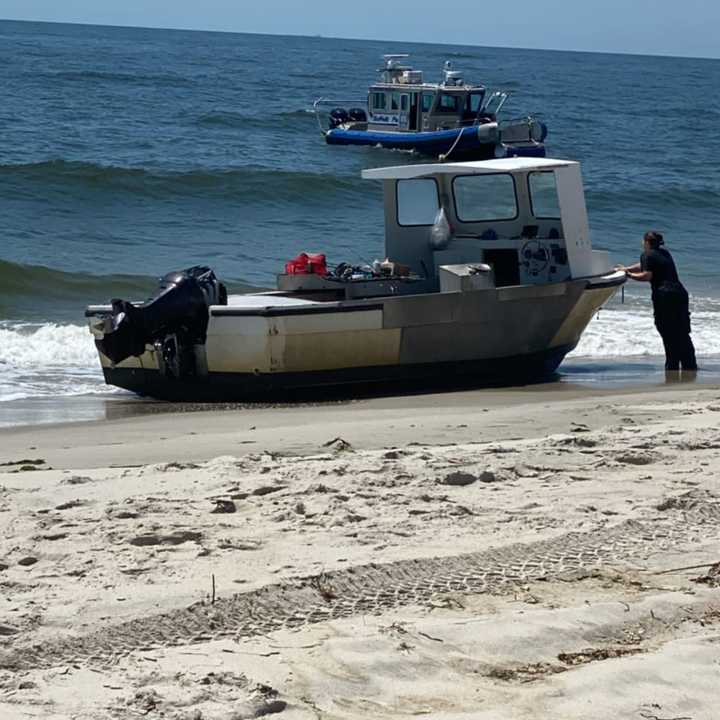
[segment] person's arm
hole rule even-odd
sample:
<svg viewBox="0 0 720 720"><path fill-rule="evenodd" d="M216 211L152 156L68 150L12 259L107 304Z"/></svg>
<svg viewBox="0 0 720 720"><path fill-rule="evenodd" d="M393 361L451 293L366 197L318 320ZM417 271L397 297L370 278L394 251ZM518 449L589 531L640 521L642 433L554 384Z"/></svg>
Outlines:
<svg viewBox="0 0 720 720"><path fill-rule="evenodd" d="M631 279L642 282L651 282L653 277L653 270L656 264L655 258L652 254L644 253L641 257L641 261L631 268L628 268L627 275Z"/></svg>
<svg viewBox="0 0 720 720"><path fill-rule="evenodd" d="M638 262L630 266L618 265L614 266L616 270L623 270L629 273L632 272L637 272L641 270L641 263Z"/></svg>
<svg viewBox="0 0 720 720"><path fill-rule="evenodd" d="M634 271L632 272L627 269L626 273L628 277L634 280L644 282L651 282L653 275L652 271Z"/></svg>

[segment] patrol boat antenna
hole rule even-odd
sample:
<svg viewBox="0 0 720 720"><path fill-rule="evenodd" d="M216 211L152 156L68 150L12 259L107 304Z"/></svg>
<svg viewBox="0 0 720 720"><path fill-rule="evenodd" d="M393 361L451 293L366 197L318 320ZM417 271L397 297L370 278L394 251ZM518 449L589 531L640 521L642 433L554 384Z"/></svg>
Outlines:
<svg viewBox="0 0 720 720"><path fill-rule="evenodd" d="M452 61L447 60L444 64L443 69L443 85L447 87L460 87L464 85L463 75L462 71L454 70Z"/></svg>

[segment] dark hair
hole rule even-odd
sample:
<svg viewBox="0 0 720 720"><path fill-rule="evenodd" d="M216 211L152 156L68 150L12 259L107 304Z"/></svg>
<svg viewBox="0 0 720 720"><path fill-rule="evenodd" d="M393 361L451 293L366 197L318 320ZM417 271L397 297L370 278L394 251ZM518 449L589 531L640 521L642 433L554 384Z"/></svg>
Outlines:
<svg viewBox="0 0 720 720"><path fill-rule="evenodd" d="M664 239L662 234L656 231L647 231L644 236L644 241L648 243L652 249L656 249L663 245L664 245Z"/></svg>

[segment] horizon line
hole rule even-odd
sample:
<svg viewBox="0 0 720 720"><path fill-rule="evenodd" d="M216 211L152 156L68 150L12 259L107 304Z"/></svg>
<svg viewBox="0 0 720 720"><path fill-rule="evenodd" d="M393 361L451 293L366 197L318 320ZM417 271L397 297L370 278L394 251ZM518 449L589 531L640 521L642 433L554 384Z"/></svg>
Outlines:
<svg viewBox="0 0 720 720"><path fill-rule="evenodd" d="M290 37L310 39L339 40L347 40L357 42L411 43L417 45L468 47L508 50L526 50L531 51L638 57L642 57L718 61L720 56L699 56L665 53L649 53L613 50L596 50L568 49L545 47L531 47L500 45L467 45L457 42L432 42L425 40L401 40L386 38L352 37L319 34L258 32L234 30L224 30L205 28L172 27L153 25L110 24L89 22L25 19L0 17L0 22L9 22L35 24L60 25L116 29L127 29L174 32L190 32L273 37Z"/></svg>

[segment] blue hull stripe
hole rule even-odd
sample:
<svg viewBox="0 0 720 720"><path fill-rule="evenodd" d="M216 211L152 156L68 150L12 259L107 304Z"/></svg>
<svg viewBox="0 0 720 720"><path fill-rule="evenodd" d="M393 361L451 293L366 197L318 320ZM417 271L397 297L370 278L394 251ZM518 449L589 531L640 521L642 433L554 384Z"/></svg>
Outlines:
<svg viewBox="0 0 720 720"><path fill-rule="evenodd" d="M457 140L454 152L462 153L481 151L489 157L494 155L495 142L480 141L475 127L462 128L439 131L411 132L395 132L348 130L337 128L328 131L325 136L327 143L333 145L348 145L379 146L390 149L413 150L422 154L436 156L447 152ZM545 150L542 144L508 146L508 154L528 156L545 156Z"/></svg>
<svg viewBox="0 0 720 720"><path fill-rule="evenodd" d="M448 151L459 135L463 135L458 142L456 148L466 150L494 144L480 141L475 128L469 127L441 131L421 132L395 132L344 130L338 128L328 131L326 138L327 144L348 145L380 145L386 148L394 149L415 150L429 154L437 154Z"/></svg>

